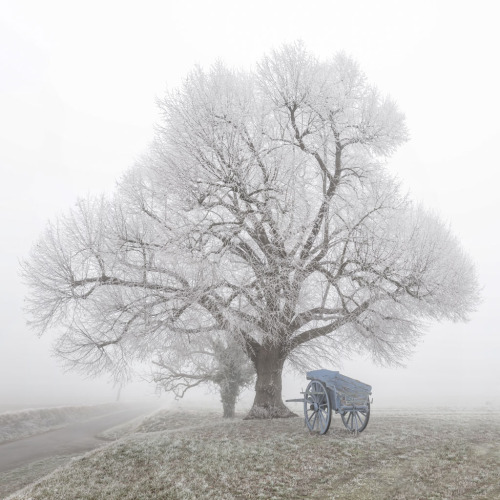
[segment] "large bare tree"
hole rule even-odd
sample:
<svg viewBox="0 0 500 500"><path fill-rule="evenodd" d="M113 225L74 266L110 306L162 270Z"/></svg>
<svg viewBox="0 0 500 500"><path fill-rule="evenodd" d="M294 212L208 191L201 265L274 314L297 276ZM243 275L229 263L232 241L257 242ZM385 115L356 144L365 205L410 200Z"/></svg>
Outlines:
<svg viewBox="0 0 500 500"><path fill-rule="evenodd" d="M32 322L41 331L54 325L63 325L57 349L70 362L87 370L123 371L131 359L147 360L164 349L172 337L207 336L225 330L241 345L257 370L255 401L248 417L264 418L292 415L281 400L282 372L285 360L309 368L359 352L370 353L375 361L399 364L411 350L427 319L466 320L479 298L474 267L449 229L435 215L408 201L384 166L386 159L408 138L403 116L394 102L369 84L355 62L341 53L326 61L319 61L299 44L287 45L263 58L254 72L233 71L218 63L208 71L196 68L180 87L158 102L163 116L151 149L123 179L113 199L82 200L72 212L49 227L23 268L31 290L29 300Z"/></svg>

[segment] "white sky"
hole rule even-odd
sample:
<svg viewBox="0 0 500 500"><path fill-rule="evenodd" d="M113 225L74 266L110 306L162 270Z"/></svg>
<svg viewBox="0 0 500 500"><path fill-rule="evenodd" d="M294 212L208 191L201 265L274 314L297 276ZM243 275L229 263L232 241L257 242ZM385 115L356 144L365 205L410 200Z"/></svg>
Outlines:
<svg viewBox="0 0 500 500"><path fill-rule="evenodd" d="M468 324L433 323L405 369L382 369L361 358L343 364L341 372L373 385L375 403L381 406L442 405L500 405L499 262L500 168L497 149L500 144L500 86L498 18L493 1L321 1L169 1L0 1L0 404L58 404L101 401L114 397L115 391L106 379L88 381L75 374L65 374L50 353L51 335L39 339L26 327L22 309L24 290L20 282L18 260L26 255L48 220L70 207L79 195L112 190L118 177L148 145L156 117L155 98L178 83L195 64L209 65L218 58L234 66L249 67L266 52L286 41L302 39L311 51L324 58L342 49L356 59L373 83L396 99L406 116L412 139L391 159L390 166L415 199L436 210L452 227L477 264L483 291L483 302ZM301 375L285 380L284 397L296 397L306 382ZM154 388L138 384L123 391L125 398L154 393Z"/></svg>

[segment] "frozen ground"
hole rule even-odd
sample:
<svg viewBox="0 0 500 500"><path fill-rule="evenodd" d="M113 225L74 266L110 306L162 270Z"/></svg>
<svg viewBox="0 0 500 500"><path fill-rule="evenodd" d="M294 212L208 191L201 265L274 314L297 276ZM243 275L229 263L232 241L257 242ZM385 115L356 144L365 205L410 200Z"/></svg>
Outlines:
<svg viewBox="0 0 500 500"><path fill-rule="evenodd" d="M17 500L62 499L211 499L354 499L358 500L417 499L500 499L500 412L460 412L448 410L414 411L378 411L374 408L367 430L357 437L347 433L338 416L334 417L329 433L325 436L313 435L306 431L301 418L266 421L245 421L239 418L224 422L216 413L167 411L157 414L136 428L134 432L106 447L78 458L13 498Z"/></svg>

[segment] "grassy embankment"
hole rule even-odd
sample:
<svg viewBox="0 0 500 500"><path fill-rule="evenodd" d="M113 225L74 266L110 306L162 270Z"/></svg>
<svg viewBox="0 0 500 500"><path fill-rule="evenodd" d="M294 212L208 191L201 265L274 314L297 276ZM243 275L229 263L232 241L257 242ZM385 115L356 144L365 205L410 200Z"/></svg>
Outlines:
<svg viewBox="0 0 500 500"><path fill-rule="evenodd" d="M375 408L366 431L356 437L347 433L338 416L334 416L330 432L324 436L310 434L304 427L302 419L263 421L244 421L240 418L225 422L213 413L163 411L145 421L132 433L106 447L83 456L16 496L15 500L64 499L180 499L343 499L369 500L408 499L500 499L500 413L482 412L470 413L434 410L430 412L379 411Z"/></svg>
<svg viewBox="0 0 500 500"><path fill-rule="evenodd" d="M0 413L0 444L9 441L34 435L61 427L78 421L82 421L93 417L116 411L118 404L106 404L86 406L57 407L37 409L28 409L19 411Z"/></svg>

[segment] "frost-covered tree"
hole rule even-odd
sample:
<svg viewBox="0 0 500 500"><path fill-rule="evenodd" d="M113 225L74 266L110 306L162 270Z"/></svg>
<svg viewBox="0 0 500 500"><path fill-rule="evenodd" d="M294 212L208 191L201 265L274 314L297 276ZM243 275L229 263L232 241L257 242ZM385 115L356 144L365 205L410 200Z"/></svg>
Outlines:
<svg viewBox="0 0 500 500"><path fill-rule="evenodd" d="M282 402L282 372L285 360L307 369L355 353L369 353L377 362L398 363L411 351L427 320L466 320L479 298L474 266L450 231L435 215L408 201L384 166L386 159L408 138L403 116L394 102L369 84L355 62L341 53L326 61L319 61L299 44L287 45L263 58L252 73L232 70L219 63L208 71L196 68L180 87L159 102L162 117L152 149L122 180L114 199L81 201L70 214L49 227L23 269L31 289L29 301L33 324L41 330L63 324L58 347L62 356L86 370L122 370L131 359L147 360L173 337L204 336L224 330L240 344L256 369L255 401L248 417L279 417L292 415Z"/></svg>
<svg viewBox="0 0 500 500"><path fill-rule="evenodd" d="M201 384L208 384L216 387L220 394L224 418L233 418L235 414L235 408L237 400L242 390L250 386L255 377L255 369L240 344L230 334L198 336L195 341L190 336L172 337L168 346L164 346L154 361L156 368L153 374L153 381L163 390L173 392L177 397L182 398L186 391Z"/></svg>

